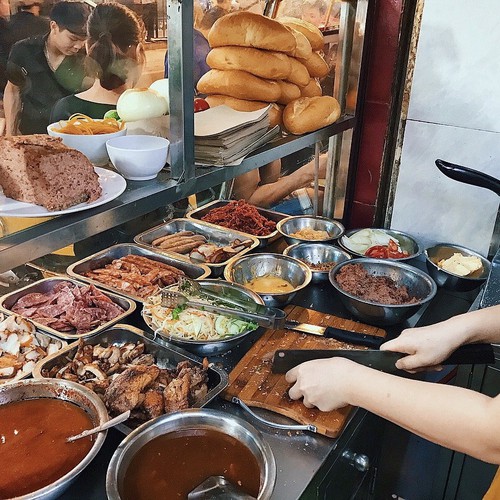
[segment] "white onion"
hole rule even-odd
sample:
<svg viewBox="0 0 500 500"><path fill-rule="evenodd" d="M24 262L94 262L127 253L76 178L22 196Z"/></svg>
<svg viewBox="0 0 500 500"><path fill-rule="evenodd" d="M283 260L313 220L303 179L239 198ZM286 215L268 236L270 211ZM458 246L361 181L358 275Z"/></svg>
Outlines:
<svg viewBox="0 0 500 500"><path fill-rule="evenodd" d="M117 112L121 119L126 122L132 122L138 120L150 118L155 118L164 115L168 112L168 103L164 97L154 90L141 88L143 89L130 89L125 91L119 98L117 104Z"/></svg>
<svg viewBox="0 0 500 500"><path fill-rule="evenodd" d="M165 79L161 79L157 80L151 84L149 88L156 91L157 92L163 97L164 97L168 104L169 104L169 83L168 78L163 78ZM169 113L169 109L167 109L167 113Z"/></svg>

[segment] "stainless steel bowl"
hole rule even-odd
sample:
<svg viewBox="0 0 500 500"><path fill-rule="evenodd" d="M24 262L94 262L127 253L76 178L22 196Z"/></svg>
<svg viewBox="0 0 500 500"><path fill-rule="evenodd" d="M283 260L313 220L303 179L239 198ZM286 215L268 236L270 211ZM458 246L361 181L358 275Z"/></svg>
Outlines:
<svg viewBox="0 0 500 500"><path fill-rule="evenodd" d="M156 331L154 326L146 315L143 314L143 318L147 325L160 336L166 340L191 352L200 356L210 356L227 351L239 344L244 338L254 330L247 330L237 335L218 340L208 341L189 340L172 335L168 332L162 331ZM205 287L222 296L229 296L241 302L254 302L260 304L264 304L264 302L258 294L240 285L219 280L198 280L200 286Z"/></svg>
<svg viewBox="0 0 500 500"><path fill-rule="evenodd" d="M280 307L289 303L298 291L304 288L311 282L312 276L311 271L306 264L292 257L279 254L267 253L249 255L237 258L231 259L225 269L224 276L227 281L245 286L245 284L258 277L269 275L277 276L289 282L294 287L293 291L272 293L259 293L265 304L272 307Z"/></svg>
<svg viewBox="0 0 500 500"><path fill-rule="evenodd" d="M336 290L343 304L356 318L369 324L378 325L393 325L408 319L435 296L437 289L435 282L424 272L405 263L390 260L361 258L343 262L330 271L329 278L331 283ZM336 281L336 276L343 267L349 264L361 264L371 275L389 277L396 282L397 286L406 286L410 294L418 299L417 303L398 305L390 305L364 300L343 290Z"/></svg>
<svg viewBox="0 0 500 500"><path fill-rule="evenodd" d="M440 243L425 250L426 264L428 272L438 285L446 289L463 292L472 290L478 287L485 281L489 274L491 266L490 262L480 254L474 251L462 246L449 243ZM438 266L438 262L442 260L450 257L455 253L460 253L465 256L474 256L480 258L483 266L481 270L476 271L467 276L460 276L445 270Z"/></svg>
<svg viewBox="0 0 500 500"><path fill-rule="evenodd" d="M285 249L283 254L293 257L302 261L309 267L312 273L312 282L316 283L324 281L328 281L329 270L316 270L306 263L308 262L315 264L334 263L331 268L340 263L351 259L351 256L343 250L330 244L324 243L298 243L290 246Z"/></svg>
<svg viewBox="0 0 500 500"><path fill-rule="evenodd" d="M200 409L202 410L186 410L157 418L143 425L130 434L119 446L113 455L107 470L106 485L108 500L120 500L126 473L133 457L145 444L161 435L181 432L187 429L204 429L218 431L233 437L249 448L259 463L260 469L260 488L258 499L268 499L273 491L276 478L276 466L273 453L270 447L255 428L243 420L223 412L214 410Z"/></svg>
<svg viewBox="0 0 500 500"><path fill-rule="evenodd" d="M400 246L402 250L408 252L410 256L396 259L391 259L389 260L402 261L406 261L416 257L422 253L423 249L419 242L413 237L407 233L391 229L374 228L398 240ZM365 255L350 249L345 239L352 236L363 229L354 229L345 232L345 233L338 241L339 246L352 255L358 257L365 257Z"/></svg>
<svg viewBox="0 0 500 500"><path fill-rule="evenodd" d="M4 385L0 389L0 405L22 400L40 398L55 398L74 403L86 411L91 418L95 427L104 423L108 420L108 414L104 404L94 392L76 383L59 379L30 379ZM60 496L89 464L98 453L106 437L106 431L98 433L91 449L81 462L73 469L53 483L33 492L16 498L16 500L54 499Z"/></svg>
<svg viewBox="0 0 500 500"><path fill-rule="evenodd" d="M288 217L278 222L276 227L279 233L282 234L288 244L302 243L307 242L327 242L337 240L344 232L344 228L342 224L337 221L323 217L305 216L291 216L293 217ZM306 228L325 231L328 233L329 237L324 239L314 240L298 237L292 237L291 234Z"/></svg>

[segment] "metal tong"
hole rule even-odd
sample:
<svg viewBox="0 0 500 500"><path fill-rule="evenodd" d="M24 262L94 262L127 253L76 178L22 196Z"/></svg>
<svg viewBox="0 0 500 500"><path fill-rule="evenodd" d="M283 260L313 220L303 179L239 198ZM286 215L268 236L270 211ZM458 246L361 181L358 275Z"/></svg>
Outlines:
<svg viewBox="0 0 500 500"><path fill-rule="evenodd" d="M181 293L173 291L164 288L161 293L162 299L162 306L170 308L175 308L181 306L186 306L228 316L232 316L252 321L266 328L283 328L285 320L285 313L279 309L264 306L260 306L261 308L259 312L250 312L242 310L223 307L189 300L186 296ZM245 307L246 304L242 303L238 307ZM221 297L216 295L217 300L221 301Z"/></svg>

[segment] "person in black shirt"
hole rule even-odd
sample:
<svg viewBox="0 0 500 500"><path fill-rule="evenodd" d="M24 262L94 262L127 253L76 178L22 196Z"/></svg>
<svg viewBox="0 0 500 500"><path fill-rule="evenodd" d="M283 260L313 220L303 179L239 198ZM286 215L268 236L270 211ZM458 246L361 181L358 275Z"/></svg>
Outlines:
<svg viewBox="0 0 500 500"><path fill-rule="evenodd" d="M84 55L80 53L86 39L85 27L91 8L83 2L62 1L56 4L51 12L50 31L48 35L33 37L18 42L12 47L7 65L8 82L4 94L4 103L7 135L46 133L46 128L50 121L50 113L53 106L60 98L82 90L92 85L92 79L85 78Z"/></svg>
<svg viewBox="0 0 500 500"><path fill-rule="evenodd" d="M88 19L87 30L87 52L88 56L86 62L87 74L95 78L93 85L88 89L75 95L71 95L61 99L54 105L51 116L52 122L69 118L73 113L81 113L95 119L103 117L107 110L115 109L119 97L126 89L134 87L140 77L145 60L144 46L145 28L142 20L130 9L113 1L97 5Z"/></svg>

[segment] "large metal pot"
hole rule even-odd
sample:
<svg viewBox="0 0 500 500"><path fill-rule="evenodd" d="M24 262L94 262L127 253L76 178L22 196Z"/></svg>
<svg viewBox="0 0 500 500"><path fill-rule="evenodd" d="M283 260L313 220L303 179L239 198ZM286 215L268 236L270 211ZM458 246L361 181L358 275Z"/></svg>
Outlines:
<svg viewBox="0 0 500 500"><path fill-rule="evenodd" d="M255 428L243 420L219 411L204 409L193 409L162 416L142 425L125 438L113 455L108 468L106 480L106 489L109 500L121 500L120 491L123 491L123 485L126 472L133 457L144 445L158 436L193 428L214 430L230 435L248 447L255 457L260 466L260 488L258 499L265 500L269 498L274 488L276 476L276 467L273 453L270 447Z"/></svg>
<svg viewBox="0 0 500 500"><path fill-rule="evenodd" d="M108 415L105 405L94 392L79 384L61 379L29 379L7 384L0 387L0 405L28 399L41 398L53 398L71 402L77 405L87 412L96 427L108 421ZM49 500L57 498L63 493L95 457L104 442L106 435L106 431L98 434L90 451L78 465L66 474L54 482L36 491L16 498L16 500Z"/></svg>

